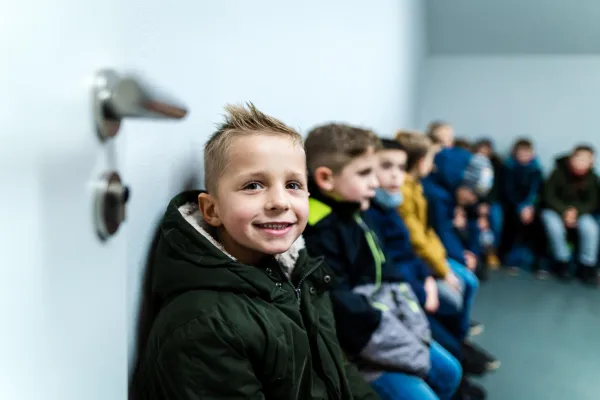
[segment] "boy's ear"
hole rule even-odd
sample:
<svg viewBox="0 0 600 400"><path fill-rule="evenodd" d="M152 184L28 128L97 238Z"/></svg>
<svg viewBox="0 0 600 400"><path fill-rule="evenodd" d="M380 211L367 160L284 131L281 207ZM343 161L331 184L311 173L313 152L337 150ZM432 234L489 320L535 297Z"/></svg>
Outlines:
<svg viewBox="0 0 600 400"><path fill-rule="evenodd" d="M210 194L206 193L201 193L198 197L198 201L199 209L203 216L203 217L208 224L214 227L218 227L222 225L222 222L219 215L219 211L216 203L214 198Z"/></svg>
<svg viewBox="0 0 600 400"><path fill-rule="evenodd" d="M330 168L323 166L316 168L314 175L314 179L319 188L325 192L329 192L333 191L334 187L334 176L333 172Z"/></svg>

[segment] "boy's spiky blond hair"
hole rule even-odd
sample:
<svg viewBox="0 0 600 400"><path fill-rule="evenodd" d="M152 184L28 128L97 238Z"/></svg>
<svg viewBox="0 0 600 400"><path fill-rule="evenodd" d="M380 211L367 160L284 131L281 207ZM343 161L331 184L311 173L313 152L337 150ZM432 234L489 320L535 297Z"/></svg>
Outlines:
<svg viewBox="0 0 600 400"><path fill-rule="evenodd" d="M412 171L423 158L431 151L435 151L435 147L431 139L421 132L415 131L400 130L396 133L395 138L406 150L407 156L406 166L408 171Z"/></svg>
<svg viewBox="0 0 600 400"><path fill-rule="evenodd" d="M301 135L295 130L277 119L267 115L257 109L253 103L249 102L245 105L229 105L225 106L226 113L224 122L219 125L216 131L205 144L204 151L204 163L205 185L208 193L216 193L218 182L229 161L229 154L233 141L239 136L262 134L282 136L287 137L302 148L303 142Z"/></svg>
<svg viewBox="0 0 600 400"><path fill-rule="evenodd" d="M310 172L314 173L316 169L323 166L331 169L334 173L338 173L349 163L355 158L363 154L370 148L377 151L381 146L380 141L376 134L370 130L345 124L335 123L331 123L313 128L309 133L305 141L305 146L307 157L307 165Z"/></svg>

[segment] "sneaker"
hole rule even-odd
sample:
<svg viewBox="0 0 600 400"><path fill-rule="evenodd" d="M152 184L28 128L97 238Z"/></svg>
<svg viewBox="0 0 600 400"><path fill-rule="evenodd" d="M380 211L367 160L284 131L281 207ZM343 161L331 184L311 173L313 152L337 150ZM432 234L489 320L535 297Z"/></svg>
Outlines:
<svg viewBox="0 0 600 400"><path fill-rule="evenodd" d="M459 387L456 394L455 399L460 400L484 400L487 395L485 389L481 386L470 381L466 378L463 378Z"/></svg>
<svg viewBox="0 0 600 400"><path fill-rule="evenodd" d="M470 358L475 364L483 368L483 372L491 372L496 370L501 367L501 362L481 347L472 342L466 341L463 344L463 355Z"/></svg>
<svg viewBox="0 0 600 400"><path fill-rule="evenodd" d="M471 320L470 325L468 333L468 337L474 337L479 335L483 333L484 329L484 325L481 323Z"/></svg>
<svg viewBox="0 0 600 400"><path fill-rule="evenodd" d="M496 254L491 253L487 255L486 259L486 263L488 266L490 270L497 270L499 269L501 264L499 259Z"/></svg>
<svg viewBox="0 0 600 400"><path fill-rule="evenodd" d="M508 274L511 276L518 276L520 273L520 268L516 266L508 266L506 269Z"/></svg>

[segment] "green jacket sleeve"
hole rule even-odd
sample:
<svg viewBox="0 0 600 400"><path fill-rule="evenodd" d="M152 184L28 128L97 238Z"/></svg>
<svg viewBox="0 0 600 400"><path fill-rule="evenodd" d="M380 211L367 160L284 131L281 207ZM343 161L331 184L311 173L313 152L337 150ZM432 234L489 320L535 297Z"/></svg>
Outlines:
<svg viewBox="0 0 600 400"><path fill-rule="evenodd" d="M379 400L380 398L372 388L370 384L367 383L360 373L355 365L344 358L345 368L346 374L353 397L352 400Z"/></svg>
<svg viewBox="0 0 600 400"><path fill-rule="evenodd" d="M161 393L157 398L173 400L207 400L240 399L263 400L262 385L253 372L253 367L244 351L243 339L230 324L215 317L198 321L192 321L177 330L169 340L162 347L159 355L156 388Z"/></svg>
<svg viewBox="0 0 600 400"><path fill-rule="evenodd" d="M551 209L555 211L562 216L569 206L559 196L559 192L562 185L560 181L561 177L560 171L554 170L544 186L544 199L547 206Z"/></svg>

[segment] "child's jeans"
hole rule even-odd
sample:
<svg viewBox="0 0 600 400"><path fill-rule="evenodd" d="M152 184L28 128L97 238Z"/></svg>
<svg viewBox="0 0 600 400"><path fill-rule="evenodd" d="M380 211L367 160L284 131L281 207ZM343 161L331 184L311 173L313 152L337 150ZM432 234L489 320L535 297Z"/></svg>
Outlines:
<svg viewBox="0 0 600 400"><path fill-rule="evenodd" d="M460 383L462 375L462 370L459 362L452 355L436 342L432 342L430 350L431 364L431 369L425 381L417 376L398 372L386 372L371 384L382 400L450 400L456 391Z"/></svg>
<svg viewBox="0 0 600 400"><path fill-rule="evenodd" d="M578 261L585 266L596 266L598 255L600 236L600 228L597 220L590 214L579 215L577 227L579 255L578 253ZM570 261L571 253L567 241L567 231L562 218L556 211L549 209L543 209L541 216L548 238L550 250L555 261L565 263Z"/></svg>
<svg viewBox="0 0 600 400"><path fill-rule="evenodd" d="M454 273L464 284L464 301L460 317L459 326L459 336L461 340L465 338L469 332L471 317L471 312L476 294L479 287L479 281L475 274L469 270L467 267L452 259L448 259L448 263L451 269Z"/></svg>
<svg viewBox="0 0 600 400"><path fill-rule="evenodd" d="M502 236L503 222L504 218L502 205L498 203L491 203L490 206L490 213L489 218L490 226L495 238L494 248L498 249L500 245L500 241Z"/></svg>

